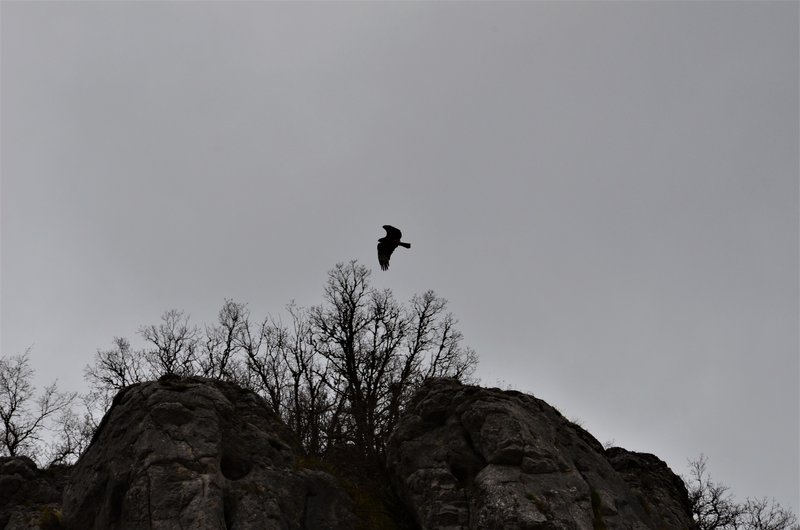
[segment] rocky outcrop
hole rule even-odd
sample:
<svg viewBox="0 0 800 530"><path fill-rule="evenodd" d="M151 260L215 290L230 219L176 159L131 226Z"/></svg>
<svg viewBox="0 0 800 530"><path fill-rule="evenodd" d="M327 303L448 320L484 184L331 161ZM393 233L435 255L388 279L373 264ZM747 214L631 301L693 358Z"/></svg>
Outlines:
<svg viewBox="0 0 800 530"><path fill-rule="evenodd" d="M500 529L595 530L599 529L662 530L685 530L694 528L683 483L656 457L618 449L606 451L589 433L567 420L547 403L527 394L462 385L454 380L428 381L418 392L390 438L387 453L387 464L400 497L408 504L422 529L452 530L475 529Z"/></svg>
<svg viewBox="0 0 800 530"><path fill-rule="evenodd" d="M419 528L441 530L493 529L600 530L683 530L694 529L684 484L658 457L617 448L606 450L591 435L544 402L523 393L463 385L453 380L439 379L426 382L414 396L388 443L386 467L402 504L391 510L375 491L388 491L391 504L396 499L383 476L360 471L357 448L349 446L310 469L291 433L258 395L229 383L197 378L167 377L155 382L132 385L118 394L90 446L72 470L63 495L63 518L57 510L58 487L50 488L32 463L23 459L0 459L0 528L37 528L43 523L74 530L171 529L298 529ZM27 495L36 489L48 512L2 502L10 495ZM341 474L342 464L351 472Z"/></svg>
<svg viewBox="0 0 800 530"><path fill-rule="evenodd" d="M612 447L605 452L612 467L619 473L648 513L657 513L658 517L663 523L661 527L666 528L683 528L686 524L686 514L691 513L691 505L686 487L682 479L671 471L665 462L651 454L631 452L618 447Z"/></svg>
<svg viewBox="0 0 800 530"><path fill-rule="evenodd" d="M0 457L0 529L9 530L17 530L58 528L60 524L60 505L64 484L69 474L69 468L56 466L45 470L40 470L30 458L22 456L20 457Z"/></svg>
<svg viewBox="0 0 800 530"><path fill-rule="evenodd" d="M229 383L195 378L165 378L155 382L133 385L119 393L99 428L91 445L75 466L64 493L63 520L65 528L80 530L165 529L191 528L206 529L309 529L318 528L350 530L358 526L350 498L329 474L300 466L294 441L287 428L259 396Z"/></svg>

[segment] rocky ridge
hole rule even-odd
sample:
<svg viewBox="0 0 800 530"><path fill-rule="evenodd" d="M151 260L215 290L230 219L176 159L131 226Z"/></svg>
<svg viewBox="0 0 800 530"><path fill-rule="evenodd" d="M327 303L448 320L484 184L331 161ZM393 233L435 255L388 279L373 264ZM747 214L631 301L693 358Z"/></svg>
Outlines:
<svg viewBox="0 0 800 530"><path fill-rule="evenodd" d="M413 511L421 527L444 530L477 529L632 529L686 530L693 527L687 491L682 481L657 457L616 448L606 451L598 441L582 428L567 420L554 408L535 397L517 392L463 385L453 380L435 380L427 383L418 391L390 439L387 460L396 489Z"/></svg>
<svg viewBox="0 0 800 530"><path fill-rule="evenodd" d="M118 394L87 451L68 474L62 470L57 481L25 459L0 459L0 528L126 529L302 529L417 528L443 530L491 529L660 530L694 529L684 484L658 457L617 448L606 450L588 432L567 420L546 402L522 393L470 386L446 378L427 381L416 393L388 443L386 465L387 480L414 522L388 517L389 511L374 519L364 512L363 494L352 481L336 472L335 466L310 465L289 430L258 395L229 383L198 378L169 377L128 387Z"/></svg>

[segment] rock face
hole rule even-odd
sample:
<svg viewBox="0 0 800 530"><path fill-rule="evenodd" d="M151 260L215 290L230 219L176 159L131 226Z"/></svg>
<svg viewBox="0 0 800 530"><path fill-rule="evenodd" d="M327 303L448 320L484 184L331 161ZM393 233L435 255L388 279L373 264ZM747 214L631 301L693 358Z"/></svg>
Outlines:
<svg viewBox="0 0 800 530"><path fill-rule="evenodd" d="M11 530L21 530L57 527L59 510L64 484L69 472L68 468L61 467L51 468L46 471L38 469L36 465L29 457L0 457L0 529Z"/></svg>
<svg viewBox="0 0 800 530"><path fill-rule="evenodd" d="M63 518L56 509L60 489L27 459L0 459L0 528L14 529L46 527L80 530L167 529L315 529L401 528L406 519L365 517L371 507L351 480L347 494L333 475L306 467L291 433L260 397L233 384L205 379L172 377L128 387L117 396L89 448L72 470L63 494ZM606 451L591 435L539 399L516 392L462 385L454 380L437 379L426 382L412 400L387 445L387 468L396 492L421 529L439 530L494 529L599 530L694 530L685 486L658 457L615 448ZM385 481L375 476L371 487L384 488ZM25 507L26 499L35 497L37 505Z"/></svg>
<svg viewBox="0 0 800 530"><path fill-rule="evenodd" d="M78 530L151 529L298 529L304 528L354 529L358 523L351 509L351 500L329 474L299 467L292 434L259 396L229 383L195 378L164 378L155 382L132 385L118 394L88 449L75 466L64 492L63 523L66 528Z"/></svg>
<svg viewBox="0 0 800 530"><path fill-rule="evenodd" d="M612 466L622 477L648 512L656 512L663 523L660 528L683 528L686 524L687 514L691 514L691 506L685 484L680 478L671 471L665 463L652 454L630 452L618 447L607 449L606 453Z"/></svg>
<svg viewBox="0 0 800 530"><path fill-rule="evenodd" d="M431 380L419 390L391 437L387 451L387 465L399 495L409 505L422 529L453 530L474 529L685 530L694 528L684 484L663 462L651 455L631 453L621 449L605 450L589 433L568 421L547 403L526 394L462 385L454 380Z"/></svg>

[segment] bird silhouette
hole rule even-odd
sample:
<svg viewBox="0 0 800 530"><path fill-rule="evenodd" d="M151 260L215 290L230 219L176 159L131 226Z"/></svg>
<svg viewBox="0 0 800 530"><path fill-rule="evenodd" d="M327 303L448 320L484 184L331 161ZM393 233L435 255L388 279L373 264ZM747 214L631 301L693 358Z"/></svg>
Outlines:
<svg viewBox="0 0 800 530"><path fill-rule="evenodd" d="M389 260L392 253L398 246L402 246L406 248L410 248L411 244L401 241L402 235L400 230L390 225L382 225L386 232L386 235L378 240L377 250L378 254L378 260L382 270L387 270L389 266Z"/></svg>

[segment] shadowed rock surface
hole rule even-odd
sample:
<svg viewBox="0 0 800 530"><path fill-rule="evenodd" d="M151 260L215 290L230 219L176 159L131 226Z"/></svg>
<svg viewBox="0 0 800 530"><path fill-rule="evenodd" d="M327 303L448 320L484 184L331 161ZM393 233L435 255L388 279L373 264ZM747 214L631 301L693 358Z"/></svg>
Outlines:
<svg viewBox="0 0 800 530"><path fill-rule="evenodd" d="M21 530L57 527L63 488L69 474L69 467L52 467L47 470L40 470L30 458L22 456L20 457L0 457L0 529L9 530Z"/></svg>
<svg viewBox="0 0 800 530"><path fill-rule="evenodd" d="M622 477L648 512L656 512L663 523L662 528L682 528L686 523L686 514L691 513L691 505L685 485L682 479L673 473L665 463L655 456L651 454L631 452L618 447L607 449L606 453L612 466Z"/></svg>
<svg viewBox="0 0 800 530"><path fill-rule="evenodd" d="M452 530L473 529L576 529L685 530L694 528L684 483L662 462L653 456L615 449L608 452L586 431L568 421L552 407L535 397L517 392L466 386L452 380L439 379L428 382L418 391L390 439L387 454L387 464L400 497L409 505L422 529Z"/></svg>
<svg viewBox="0 0 800 530"><path fill-rule="evenodd" d="M165 377L158 381L130 386L118 394L87 451L75 466L64 492L63 513L64 527L77 530L150 529L302 529L323 528L349 530L357 526L350 498L328 473L298 468L294 442L291 433L258 395L229 383L193 378Z"/></svg>

